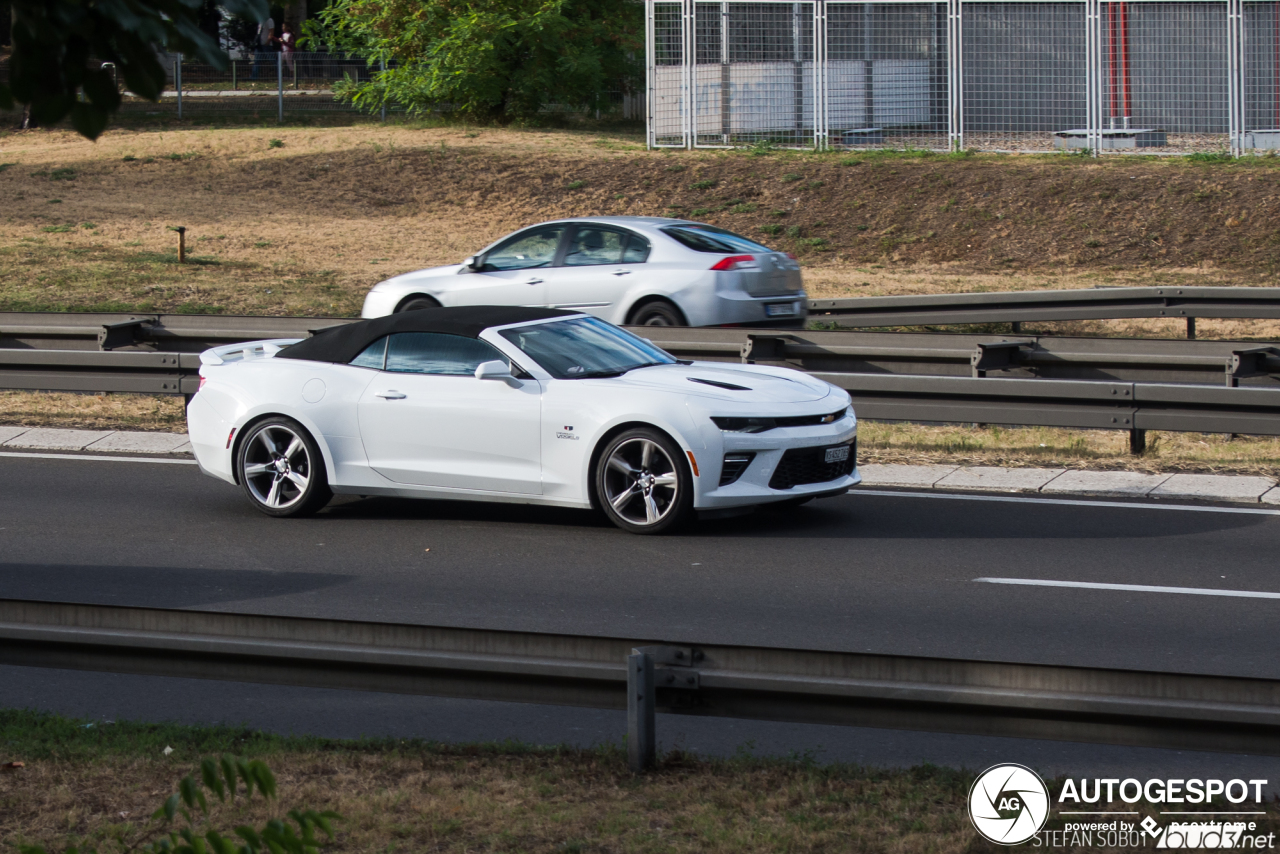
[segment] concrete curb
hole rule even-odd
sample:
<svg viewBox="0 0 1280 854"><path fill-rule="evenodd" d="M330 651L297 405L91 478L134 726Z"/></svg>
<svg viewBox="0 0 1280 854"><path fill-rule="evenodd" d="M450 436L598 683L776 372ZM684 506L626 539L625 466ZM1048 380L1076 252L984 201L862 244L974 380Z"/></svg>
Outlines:
<svg viewBox="0 0 1280 854"><path fill-rule="evenodd" d="M1083 495L1117 497L1139 497L1253 503L1280 505L1280 488L1274 479L1255 476L1184 474L1147 474L1121 471L1113 472L1031 468L965 467L946 465L886 465L870 464L859 467L865 485L917 489L946 489L1014 493L1042 493L1048 495ZM105 453L191 455L187 434L126 431L103 431L0 426L0 449L21 450L91 451Z"/></svg>

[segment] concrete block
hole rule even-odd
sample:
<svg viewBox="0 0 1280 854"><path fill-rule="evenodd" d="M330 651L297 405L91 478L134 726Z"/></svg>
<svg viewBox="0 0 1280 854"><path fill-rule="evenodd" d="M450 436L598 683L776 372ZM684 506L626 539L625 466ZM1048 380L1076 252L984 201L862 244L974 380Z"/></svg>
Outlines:
<svg viewBox="0 0 1280 854"><path fill-rule="evenodd" d="M187 434L138 432L115 432L87 446L87 450L96 451L148 453L173 453L179 447L188 444Z"/></svg>
<svg viewBox="0 0 1280 854"><path fill-rule="evenodd" d="M1280 487L1276 487L1263 494L1260 499L1262 503L1280 505Z"/></svg>
<svg viewBox="0 0 1280 854"><path fill-rule="evenodd" d="M1170 475L1158 475L1130 472L1068 471L1044 485L1041 491L1045 493L1066 493L1121 496L1143 496L1169 479Z"/></svg>
<svg viewBox="0 0 1280 854"><path fill-rule="evenodd" d="M79 450L110 435L112 431L99 431L49 428L34 428L24 432L20 435L4 442L3 446L7 448L26 448L52 450Z"/></svg>
<svg viewBox="0 0 1280 854"><path fill-rule="evenodd" d="M1023 491L1037 491L1065 471L1061 469L983 467L970 467L958 469L935 484L939 488L1018 492Z"/></svg>
<svg viewBox="0 0 1280 854"><path fill-rule="evenodd" d="M193 450L191 444L187 442L171 451L170 453L177 454L193 454Z"/></svg>
<svg viewBox="0 0 1280 854"><path fill-rule="evenodd" d="M871 486L882 486L930 488L940 480L956 470L956 466L930 466L884 465L871 464L858 467L865 484Z"/></svg>
<svg viewBox="0 0 1280 854"><path fill-rule="evenodd" d="M1148 493L1150 497L1211 500L1257 502L1277 485L1272 479L1263 477L1183 474L1172 475L1165 483Z"/></svg>
<svg viewBox="0 0 1280 854"><path fill-rule="evenodd" d="M26 432L31 428L8 426L0 426L0 445Z"/></svg>

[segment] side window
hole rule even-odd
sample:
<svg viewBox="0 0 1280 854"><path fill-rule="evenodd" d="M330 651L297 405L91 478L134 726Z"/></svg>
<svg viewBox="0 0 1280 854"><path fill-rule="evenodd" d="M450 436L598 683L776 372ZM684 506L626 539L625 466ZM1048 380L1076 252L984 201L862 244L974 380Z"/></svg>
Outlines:
<svg viewBox="0 0 1280 854"><path fill-rule="evenodd" d="M388 336L384 336L366 348L363 352L349 363L354 366L382 370L384 366L387 346Z"/></svg>
<svg viewBox="0 0 1280 854"><path fill-rule="evenodd" d="M563 261L565 266L585 266L621 263L623 254L623 246L627 236L617 231L580 225L570 242Z"/></svg>
<svg viewBox="0 0 1280 854"><path fill-rule="evenodd" d="M461 336L437 333L400 333L389 336L386 357L386 370L390 372L420 373L438 375L471 376L482 362L497 360L510 363L502 354L486 342Z"/></svg>
<svg viewBox="0 0 1280 854"><path fill-rule="evenodd" d="M626 247L622 258L623 263L642 263L646 261L651 247L647 238L635 233L628 233Z"/></svg>
<svg viewBox="0 0 1280 854"><path fill-rule="evenodd" d="M564 226L556 225L521 233L492 249L485 256L482 271L498 271L534 268L548 266L553 262Z"/></svg>

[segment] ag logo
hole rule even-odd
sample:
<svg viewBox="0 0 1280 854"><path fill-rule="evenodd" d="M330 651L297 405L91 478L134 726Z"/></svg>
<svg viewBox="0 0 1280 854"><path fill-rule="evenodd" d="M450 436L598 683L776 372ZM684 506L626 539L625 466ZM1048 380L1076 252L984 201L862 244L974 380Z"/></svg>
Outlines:
<svg viewBox="0 0 1280 854"><path fill-rule="evenodd" d="M1005 845L1015 845L1029 840L1044 827L1049 811L1049 795L1043 780L1031 769L1015 764L1003 764L987 769L974 781L969 798L969 813L974 826L983 837L992 842Z"/></svg>

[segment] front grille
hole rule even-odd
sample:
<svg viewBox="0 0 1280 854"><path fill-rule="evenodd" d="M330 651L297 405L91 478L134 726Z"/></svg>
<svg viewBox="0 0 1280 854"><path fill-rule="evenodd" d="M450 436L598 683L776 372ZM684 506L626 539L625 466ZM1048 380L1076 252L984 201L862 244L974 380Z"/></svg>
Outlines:
<svg viewBox="0 0 1280 854"><path fill-rule="evenodd" d="M774 419L777 427L787 427L812 426L830 423L838 420L844 416L846 409L841 409L836 412L827 414L804 416L778 417Z"/></svg>
<svg viewBox="0 0 1280 854"><path fill-rule="evenodd" d="M734 483L740 478L756 455L754 452L736 452L725 455L722 466L722 470L718 486L724 486Z"/></svg>
<svg viewBox="0 0 1280 854"><path fill-rule="evenodd" d="M780 490L789 489L797 485L828 482L851 474L856 464L856 440L851 444L849 456L846 460L833 463L824 463L825 453L829 446L788 450L783 455L769 483L770 488Z"/></svg>

